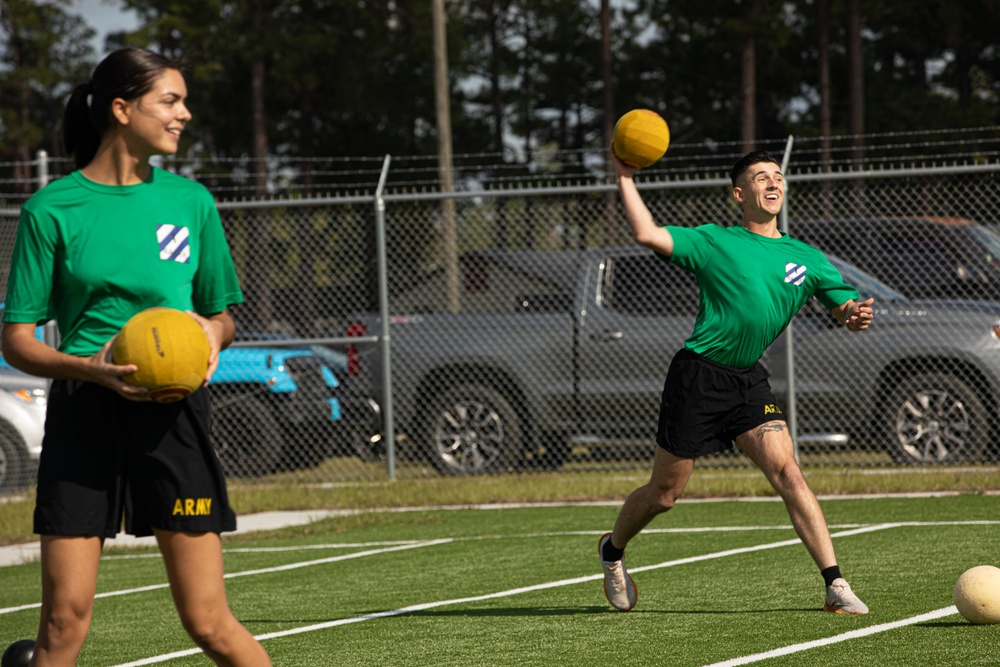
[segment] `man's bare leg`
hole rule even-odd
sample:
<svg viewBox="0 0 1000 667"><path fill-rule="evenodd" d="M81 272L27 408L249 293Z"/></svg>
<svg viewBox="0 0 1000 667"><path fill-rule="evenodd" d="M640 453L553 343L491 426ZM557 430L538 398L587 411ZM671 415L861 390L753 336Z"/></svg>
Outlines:
<svg viewBox="0 0 1000 667"><path fill-rule="evenodd" d="M771 484L783 499L795 530L820 570L837 565L836 556L824 514L814 494L808 485L795 459L792 441L784 421L771 421L736 437L736 444L763 472Z"/></svg>
<svg viewBox="0 0 1000 667"><path fill-rule="evenodd" d="M826 583L826 596L823 610L840 614L864 614L869 611L867 605L856 596L840 572L825 516L814 494L808 485L794 457L792 440L784 422L772 421L738 436L736 443L754 462L763 472L784 501L794 528L823 575Z"/></svg>
<svg viewBox="0 0 1000 667"><path fill-rule="evenodd" d="M690 478L693 468L694 459L677 457L661 447L657 446L650 481L630 494L623 505L612 532L611 541L613 546L622 549L656 516L671 509L682 493Z"/></svg>

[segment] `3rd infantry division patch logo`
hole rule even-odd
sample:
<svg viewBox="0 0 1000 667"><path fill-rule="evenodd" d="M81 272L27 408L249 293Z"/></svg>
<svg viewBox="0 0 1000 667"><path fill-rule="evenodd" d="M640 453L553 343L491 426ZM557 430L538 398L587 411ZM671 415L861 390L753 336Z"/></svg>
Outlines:
<svg viewBox="0 0 1000 667"><path fill-rule="evenodd" d="M807 270L805 266L796 264L792 262L787 262L785 268L785 277L784 282L793 284L797 286L802 284L805 278Z"/></svg>
<svg viewBox="0 0 1000 667"><path fill-rule="evenodd" d="M160 259L174 261L185 264L189 263L191 254L189 229L185 227L168 224L158 224L156 230L160 253Z"/></svg>

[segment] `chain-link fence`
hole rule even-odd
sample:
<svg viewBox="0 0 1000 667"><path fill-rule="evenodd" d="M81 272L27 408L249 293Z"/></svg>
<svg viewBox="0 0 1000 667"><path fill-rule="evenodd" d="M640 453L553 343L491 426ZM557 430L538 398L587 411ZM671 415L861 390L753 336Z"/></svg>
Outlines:
<svg viewBox="0 0 1000 667"><path fill-rule="evenodd" d="M230 474L246 478L313 483L517 470L603 471L647 468L652 455L660 393L670 359L691 331L698 305L697 288L690 277L632 243L614 187L597 182L538 186L526 185L443 194L400 187L327 197L220 202L219 207L247 301L233 310L241 332L213 384L216 443ZM997 458L996 431L1000 423L1000 206L994 197L1000 165L971 162L959 166L903 167L821 173L789 168L786 212L788 232L830 252L846 279L875 300L876 320L870 330L851 335L812 300L764 357L780 406L796 433L800 460L806 467L986 462ZM657 222L676 225L735 224L739 218L727 177L663 178L650 171L639 186ZM0 436L1 467L16 471L30 459L14 425ZM16 225L16 209L0 210L0 246L8 258ZM746 458L731 452L699 463L710 466L747 466ZM39 396L37 386L16 387L24 404ZM380 306L392 313L388 327L379 318Z"/></svg>

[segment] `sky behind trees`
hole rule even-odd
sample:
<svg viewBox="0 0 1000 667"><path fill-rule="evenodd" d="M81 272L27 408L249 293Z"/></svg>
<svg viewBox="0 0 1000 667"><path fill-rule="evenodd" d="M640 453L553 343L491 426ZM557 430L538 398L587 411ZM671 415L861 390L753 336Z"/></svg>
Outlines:
<svg viewBox="0 0 1000 667"><path fill-rule="evenodd" d="M66 7L68 12L76 14L86 21L97 33L92 41L96 54L105 55L104 42L105 36L111 32L126 30L134 30L138 24L137 18L133 12L121 8L117 2L110 3L106 0L72 0L72 4Z"/></svg>

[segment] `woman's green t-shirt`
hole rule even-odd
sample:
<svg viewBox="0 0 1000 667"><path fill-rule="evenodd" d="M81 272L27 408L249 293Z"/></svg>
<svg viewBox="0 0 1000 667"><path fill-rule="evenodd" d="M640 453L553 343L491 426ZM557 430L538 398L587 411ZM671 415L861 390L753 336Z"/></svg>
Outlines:
<svg viewBox="0 0 1000 667"><path fill-rule="evenodd" d="M137 312L155 306L192 310L203 315L216 314L244 300L213 197L201 184L154 167L148 180L131 186L111 186L92 182L77 171L55 181L33 195L22 208L12 260L4 316L5 322L38 323L55 318L61 335L60 351L79 356L92 356Z"/></svg>

